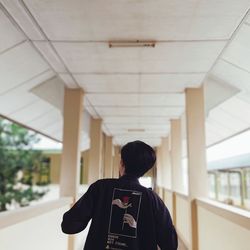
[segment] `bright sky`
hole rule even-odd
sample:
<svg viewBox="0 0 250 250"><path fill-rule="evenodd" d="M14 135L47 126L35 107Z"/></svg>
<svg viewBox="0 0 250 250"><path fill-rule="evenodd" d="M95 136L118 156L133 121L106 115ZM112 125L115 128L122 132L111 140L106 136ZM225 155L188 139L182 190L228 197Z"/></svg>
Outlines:
<svg viewBox="0 0 250 250"><path fill-rule="evenodd" d="M207 149L207 160L208 162L230 157L239 155L244 154L250 153L250 131L247 131L243 133L231 138L231 139L225 141L212 147Z"/></svg>

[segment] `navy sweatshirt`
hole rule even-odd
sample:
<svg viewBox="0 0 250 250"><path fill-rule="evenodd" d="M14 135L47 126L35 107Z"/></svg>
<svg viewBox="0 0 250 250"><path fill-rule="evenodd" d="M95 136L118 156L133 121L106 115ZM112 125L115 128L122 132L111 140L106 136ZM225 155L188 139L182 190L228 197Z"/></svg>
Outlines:
<svg viewBox="0 0 250 250"><path fill-rule="evenodd" d="M151 190L141 186L137 178L129 175L126 175L118 179L103 179L98 181L91 185L86 193L76 202L72 208L63 215L63 220L61 225L63 233L70 234L75 234L84 230L90 220L92 219L84 250L102 250L106 249L121 250L157 250L157 245L163 250L176 250L178 245L177 236L168 210L158 195Z"/></svg>

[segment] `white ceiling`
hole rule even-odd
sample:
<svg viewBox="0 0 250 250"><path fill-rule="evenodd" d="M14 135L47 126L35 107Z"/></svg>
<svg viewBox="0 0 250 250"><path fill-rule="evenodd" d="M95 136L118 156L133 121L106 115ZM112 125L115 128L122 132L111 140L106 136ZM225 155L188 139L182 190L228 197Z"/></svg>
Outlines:
<svg viewBox="0 0 250 250"><path fill-rule="evenodd" d="M224 86L214 93L214 104L210 97L208 118L206 123L207 137L207 144L211 145L249 127L250 83L250 18L247 12L250 6L250 0L144 0L125 1L115 0L52 0L48 1L30 0L0 0L0 114L26 125L57 140L62 140L62 112L59 104L51 100L60 98L55 88L64 85L70 88L83 88L85 93L84 106L91 116L103 119L103 130L114 138L114 143L123 144L129 140L142 139L154 146L159 145L162 137L167 136L170 130L170 119L180 118L185 110L185 88L198 87L205 83L211 87L210 79ZM154 48L143 47L139 48L109 48L108 41L151 40L157 42ZM84 140L87 140L89 117L85 123ZM232 95L222 93L223 89ZM237 91L231 91L232 87Z"/></svg>

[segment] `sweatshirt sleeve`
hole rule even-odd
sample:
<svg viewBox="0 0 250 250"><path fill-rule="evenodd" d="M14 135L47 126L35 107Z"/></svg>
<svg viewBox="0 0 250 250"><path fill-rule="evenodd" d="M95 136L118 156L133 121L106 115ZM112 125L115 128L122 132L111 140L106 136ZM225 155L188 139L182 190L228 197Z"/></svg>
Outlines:
<svg viewBox="0 0 250 250"><path fill-rule="evenodd" d="M78 233L85 229L88 223L92 217L93 215L94 206L94 202L95 184L92 184L84 195L73 205L71 209L64 213L63 218L61 225L61 228L64 233L69 234L73 234Z"/></svg>
<svg viewBox="0 0 250 250"><path fill-rule="evenodd" d="M159 246L161 250L177 250L178 246L178 240L177 236L171 217L167 208L161 199L157 196L156 200L155 209L156 226L157 234L157 243Z"/></svg>

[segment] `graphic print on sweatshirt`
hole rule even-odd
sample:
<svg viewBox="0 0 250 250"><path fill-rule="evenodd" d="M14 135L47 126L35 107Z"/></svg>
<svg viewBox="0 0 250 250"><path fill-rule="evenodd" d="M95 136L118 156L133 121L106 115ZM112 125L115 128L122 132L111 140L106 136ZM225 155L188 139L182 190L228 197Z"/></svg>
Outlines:
<svg viewBox="0 0 250 250"><path fill-rule="evenodd" d="M109 234L116 235L133 238L137 238L137 223L139 215L141 201L142 193L137 191L114 188L113 193L113 197L112 199L111 210L109 228Z"/></svg>

